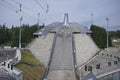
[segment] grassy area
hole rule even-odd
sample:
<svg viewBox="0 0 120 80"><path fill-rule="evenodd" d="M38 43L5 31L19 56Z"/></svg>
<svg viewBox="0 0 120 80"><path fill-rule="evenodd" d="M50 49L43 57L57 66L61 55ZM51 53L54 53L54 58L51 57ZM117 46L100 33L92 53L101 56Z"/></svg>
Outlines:
<svg viewBox="0 0 120 80"><path fill-rule="evenodd" d="M105 78L101 78L97 80L112 80L112 78L107 78L103 79Z"/></svg>
<svg viewBox="0 0 120 80"><path fill-rule="evenodd" d="M42 77L45 70L44 66L28 51L21 51L22 58L20 62L21 63L16 64L16 67L22 70L23 72L23 80L40 80L41 76Z"/></svg>
<svg viewBox="0 0 120 80"><path fill-rule="evenodd" d="M115 46L120 46L120 42L113 42L112 44Z"/></svg>

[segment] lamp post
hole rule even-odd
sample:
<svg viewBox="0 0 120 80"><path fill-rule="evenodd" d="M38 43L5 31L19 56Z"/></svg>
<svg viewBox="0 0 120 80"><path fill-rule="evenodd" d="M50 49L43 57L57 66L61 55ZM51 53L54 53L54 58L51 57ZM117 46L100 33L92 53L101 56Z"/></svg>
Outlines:
<svg viewBox="0 0 120 80"><path fill-rule="evenodd" d="M20 24L19 35L19 48L21 48L21 24L23 17L21 17L20 20Z"/></svg>
<svg viewBox="0 0 120 80"><path fill-rule="evenodd" d="M39 19L40 13L38 13L38 30L39 28Z"/></svg>
<svg viewBox="0 0 120 80"><path fill-rule="evenodd" d="M21 15L20 19L20 23L19 36L19 48L21 48L21 24L23 17ZM21 11L21 8L22 4L19 4L20 10L19 10L21 14L22 9Z"/></svg>
<svg viewBox="0 0 120 80"><path fill-rule="evenodd" d="M107 37L107 45L106 43L108 49L109 45L109 38L108 27L109 20L110 19L106 18L107 26L106 25Z"/></svg>
<svg viewBox="0 0 120 80"><path fill-rule="evenodd" d="M91 13L91 25L93 25L93 13Z"/></svg>

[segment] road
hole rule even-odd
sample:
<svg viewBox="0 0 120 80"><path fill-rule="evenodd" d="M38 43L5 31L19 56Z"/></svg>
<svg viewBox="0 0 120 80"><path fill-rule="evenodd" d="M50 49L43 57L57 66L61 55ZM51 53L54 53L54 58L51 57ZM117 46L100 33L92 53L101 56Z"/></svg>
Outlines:
<svg viewBox="0 0 120 80"><path fill-rule="evenodd" d="M50 68L47 78L47 80L75 80L74 70L73 55L73 51L72 36L72 32L69 28L63 27L58 31L59 32L55 35L57 35L56 40L55 47L53 52L51 64L50 63Z"/></svg>

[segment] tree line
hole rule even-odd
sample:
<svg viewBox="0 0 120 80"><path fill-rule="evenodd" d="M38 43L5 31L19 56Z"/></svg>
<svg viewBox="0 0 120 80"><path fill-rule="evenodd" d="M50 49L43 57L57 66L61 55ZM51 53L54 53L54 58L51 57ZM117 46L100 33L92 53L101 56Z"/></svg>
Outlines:
<svg viewBox="0 0 120 80"><path fill-rule="evenodd" d="M109 34L111 37L112 38L116 39L120 39L120 30L116 30L118 31L110 31Z"/></svg>
<svg viewBox="0 0 120 80"><path fill-rule="evenodd" d="M91 37L92 37L96 44L99 48L106 48L107 38L106 39L107 35L106 30L103 28L99 26L93 25L92 24L90 29L92 32ZM109 47L112 46L111 37L109 34L109 43L108 41Z"/></svg>
<svg viewBox="0 0 120 80"><path fill-rule="evenodd" d="M0 25L0 47L1 45L5 46L8 45L6 46L18 47L19 43L19 31L20 27L16 27L12 26L13 27L9 28L8 27L4 25ZM106 41L107 43L106 36L107 36L106 31L105 29L99 26L93 25L92 24L90 29L92 32L91 37L92 37L96 44L99 48L106 48ZM22 25L21 28L21 41L23 46L25 46L33 40L33 33L40 29L44 27L44 25L40 26L36 25L29 26L31 25ZM109 32L109 46L112 46L111 39L111 38L115 37L120 38L120 31L115 31L117 32Z"/></svg>
<svg viewBox="0 0 120 80"><path fill-rule="evenodd" d="M8 27L4 25L0 25L0 46L7 46L18 47L19 43L19 33L20 27L16 27L12 26L13 27L9 28ZM33 37L33 33L42 28L43 26L44 28L44 25L40 26L36 25L29 26L31 25L22 25L21 28L21 42L23 46L25 46L32 41Z"/></svg>

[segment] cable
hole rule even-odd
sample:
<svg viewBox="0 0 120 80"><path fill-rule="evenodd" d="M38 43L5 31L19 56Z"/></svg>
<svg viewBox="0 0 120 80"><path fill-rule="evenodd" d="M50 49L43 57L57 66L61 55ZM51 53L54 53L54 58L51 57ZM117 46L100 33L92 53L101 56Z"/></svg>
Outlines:
<svg viewBox="0 0 120 80"><path fill-rule="evenodd" d="M46 11L43 7L39 2L38 0L33 0L45 11Z"/></svg>
<svg viewBox="0 0 120 80"><path fill-rule="evenodd" d="M30 13L23 11L23 13L26 13L22 15L25 15L26 16L25 14L27 14L27 16L28 16L34 19L34 20L38 20L36 19L37 18L31 15Z"/></svg>
<svg viewBox="0 0 120 80"><path fill-rule="evenodd" d="M8 2L4 0L1 1L8 5L12 8L16 9L15 6Z"/></svg>
<svg viewBox="0 0 120 80"><path fill-rule="evenodd" d="M15 0L11 0L13 1L17 4L20 4Z"/></svg>
<svg viewBox="0 0 120 80"><path fill-rule="evenodd" d="M50 19L57 19L51 16L48 13L49 12L49 6L48 3L45 0L40 0L42 4L43 3L43 4L46 6L46 10L44 9L47 16L48 16ZM44 3L46 3L44 4ZM46 4L46 5L45 4Z"/></svg>
<svg viewBox="0 0 120 80"><path fill-rule="evenodd" d="M33 13L34 10L30 8L25 5L22 5L22 6L24 9ZM15 0L11 0L16 4L19 5L20 3Z"/></svg>
<svg viewBox="0 0 120 80"><path fill-rule="evenodd" d="M13 12L17 11L7 5L4 4L0 2L1 5L5 7L9 10Z"/></svg>
<svg viewBox="0 0 120 80"><path fill-rule="evenodd" d="M48 13L49 9L49 6L46 1L40 0L43 5L46 6L46 11L44 12Z"/></svg>
<svg viewBox="0 0 120 80"><path fill-rule="evenodd" d="M46 2L45 4L42 0L38 0L45 6L46 6Z"/></svg>
<svg viewBox="0 0 120 80"><path fill-rule="evenodd" d="M5 7L8 8L8 10L11 10L12 12L15 12L16 11L16 13L18 13L18 9L16 8L15 8L16 6L9 2L4 0L2 0L1 4ZM37 17L34 17L32 14L35 14L33 13L33 10L31 11L31 9L30 8L28 9L28 7L27 7L27 10L26 7L24 6L24 8L26 10L22 11L22 14L23 16L28 16L28 17L31 17L32 19L37 20ZM43 1L40 0L44 5L46 4L47 7L47 10L41 4L38 0L34 0L45 11L46 14L48 15L49 18L51 19L56 19L52 17L53 17L46 13L48 13L49 7L48 4L46 2L43 3ZM20 5L19 2L16 1L16 0L12 0L12 2L14 2L16 5ZM20 15L19 13L18 15ZM16 9L17 9L17 12ZM24 14L27 14L27 15ZM4 4L3 4L4 3ZM45 4L44 4L45 3ZM31 13L32 13L32 14Z"/></svg>
<svg viewBox="0 0 120 80"><path fill-rule="evenodd" d="M32 19L37 20L34 16L31 16L31 14L27 12L23 11L22 10L22 15L25 16L31 17ZM14 12L19 13L17 12L15 11L17 10L13 10L15 9L11 7L0 2L0 4L7 8L9 10L13 12L14 14ZM21 14L17 14L19 15ZM28 15L25 15L26 14Z"/></svg>
<svg viewBox="0 0 120 80"><path fill-rule="evenodd" d="M20 10L19 12L23 14L21 14L21 16L25 14L22 13L24 13L28 15L24 15L26 16L30 15L28 16L31 17L35 19L36 21L36 18L35 18L28 13L27 13L24 11L22 11L21 6L22 8L22 4L19 4Z"/></svg>
<svg viewBox="0 0 120 80"><path fill-rule="evenodd" d="M43 2L47 5L49 4L44 0L40 0L43 1L45 1Z"/></svg>
<svg viewBox="0 0 120 80"><path fill-rule="evenodd" d="M47 8L46 13L48 13L49 9L49 5L47 5Z"/></svg>
<svg viewBox="0 0 120 80"><path fill-rule="evenodd" d="M27 16L28 16L35 19L36 21L36 18L30 15L32 15L36 12L32 12L35 10L33 10L28 7L24 5L22 5L22 9L23 7L24 9L23 13L28 14ZM16 4L19 5L20 3L15 0L11 0ZM31 13L33 14L30 14Z"/></svg>
<svg viewBox="0 0 120 80"><path fill-rule="evenodd" d="M29 12L26 12L26 10L29 11L28 7L27 10L24 6L25 11L22 11L22 15L31 17L32 18L36 20L36 18L30 15L32 14L30 14L32 11L34 10L30 11L30 13ZM20 6L20 3L15 0L12 0L14 3ZM18 13L19 10L18 9L16 13ZM23 8L23 5L22 6ZM26 14L28 15L25 15Z"/></svg>

